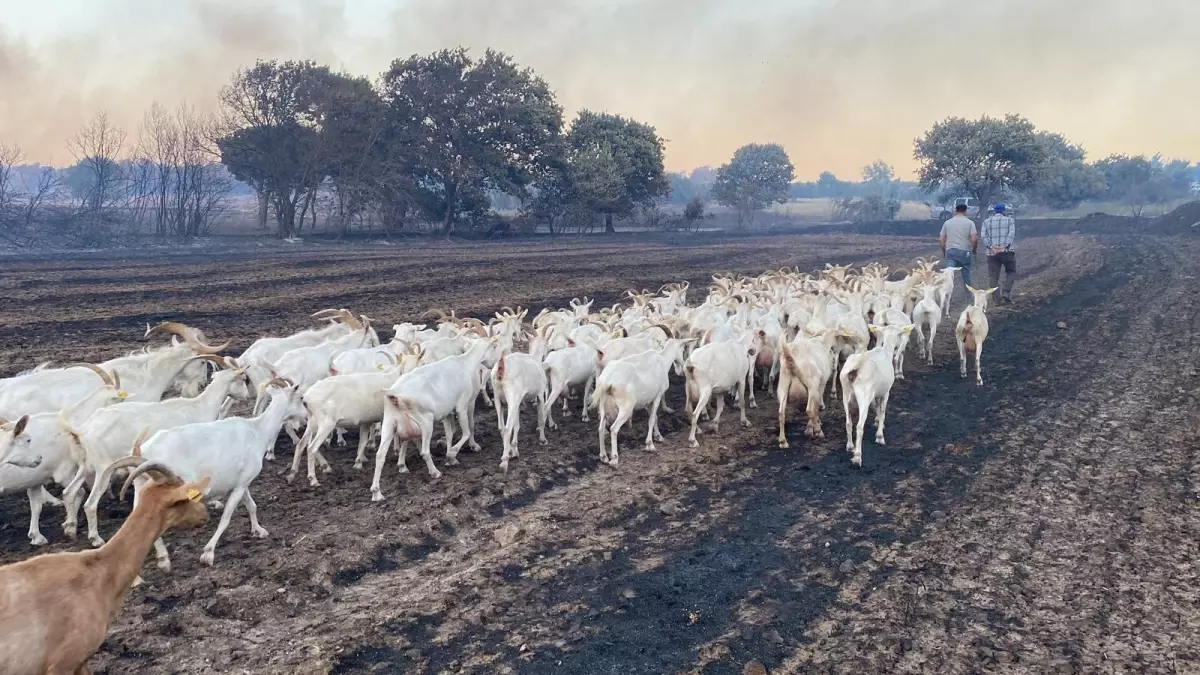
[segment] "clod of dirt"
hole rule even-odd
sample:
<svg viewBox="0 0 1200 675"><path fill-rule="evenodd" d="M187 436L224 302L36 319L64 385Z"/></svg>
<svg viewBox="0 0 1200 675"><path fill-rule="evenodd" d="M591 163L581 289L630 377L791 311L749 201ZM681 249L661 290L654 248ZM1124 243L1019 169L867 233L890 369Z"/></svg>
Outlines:
<svg viewBox="0 0 1200 675"><path fill-rule="evenodd" d="M951 453L955 452L956 448L955 444L950 443L945 445L943 449L944 449L945 452Z"/></svg>
<svg viewBox="0 0 1200 675"><path fill-rule="evenodd" d="M1058 329L1060 329L1064 330L1068 327L1065 321L1058 321L1056 325Z"/></svg>
<svg viewBox="0 0 1200 675"><path fill-rule="evenodd" d="M994 656L997 663L1005 664L1014 662L1014 656L1011 652L1003 650L996 650Z"/></svg>
<svg viewBox="0 0 1200 675"><path fill-rule="evenodd" d="M632 599L638 596L633 589L627 588L621 592L621 596L626 599Z"/></svg>
<svg viewBox="0 0 1200 675"><path fill-rule="evenodd" d="M772 629L764 633L764 637L769 641L776 644L780 644L784 642L784 639L780 633L776 630Z"/></svg>
<svg viewBox="0 0 1200 675"><path fill-rule="evenodd" d="M674 516L682 511L682 506L676 500L669 500L660 504L659 509L661 513L667 516Z"/></svg>
<svg viewBox="0 0 1200 675"><path fill-rule="evenodd" d="M468 469L465 473L465 477L469 480L477 480L484 475L484 471L482 468L474 467L475 468Z"/></svg>
<svg viewBox="0 0 1200 675"><path fill-rule="evenodd" d="M851 573L854 569L854 563L850 560L846 560L839 566L839 570L843 573Z"/></svg>
<svg viewBox="0 0 1200 675"><path fill-rule="evenodd" d="M744 675L767 675L768 671L762 663L756 659L747 663L744 667L742 673Z"/></svg>
<svg viewBox="0 0 1200 675"><path fill-rule="evenodd" d="M494 531L493 536L494 540L502 547L506 547L512 544L525 533L516 523L508 523Z"/></svg>

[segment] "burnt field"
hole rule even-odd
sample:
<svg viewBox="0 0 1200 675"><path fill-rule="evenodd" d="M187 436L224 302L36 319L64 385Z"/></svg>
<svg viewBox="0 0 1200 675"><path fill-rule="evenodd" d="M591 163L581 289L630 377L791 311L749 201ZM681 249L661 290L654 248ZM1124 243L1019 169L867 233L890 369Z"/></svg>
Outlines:
<svg viewBox="0 0 1200 675"><path fill-rule="evenodd" d="M1197 239L1143 235L1056 234L1021 239L1016 304L992 309L982 388L960 378L951 319L940 325L934 367L910 357L890 399L886 448L865 440L862 470L848 462L840 400L823 412L827 441L807 441L800 414L789 424L790 450L775 446L775 400L762 392L746 430L726 411L726 424L691 450L682 413L659 416L666 439L653 454L641 449L644 412L625 433L619 470L599 464L595 426L572 416L539 447L530 410L522 425L522 453L503 474L494 413L480 404L476 430L483 449L449 468L435 447L443 478L433 482L410 452L409 473L384 472L384 502L370 502L370 469L351 469L355 439L328 454L334 469L317 488L282 478L293 448L285 436L254 486L266 539L252 538L242 509L217 548L215 568L200 566L198 554L213 529L167 535L175 569L168 576L149 563L93 664L97 673L738 673L754 658L774 673L1200 672L1200 413L1197 402L1200 308L1193 298L1200 269ZM174 318L202 328L213 341L234 340L233 355L262 335L308 328L311 311L346 306L391 326L436 306L482 317L503 306L562 306L574 295L615 303L625 289L688 279L694 304L712 273L880 261L895 268L936 252L928 237L814 234L647 244L602 240L376 247L334 246L179 254L115 253L4 259L0 274L0 375L46 361L100 360L140 347L145 324ZM27 501L23 494L0 496L0 563L29 557ZM62 509L48 507L41 520L51 551L79 549L61 537ZM129 508L107 499L101 502L101 534L109 538ZM668 403L682 411L682 386L673 386Z"/></svg>

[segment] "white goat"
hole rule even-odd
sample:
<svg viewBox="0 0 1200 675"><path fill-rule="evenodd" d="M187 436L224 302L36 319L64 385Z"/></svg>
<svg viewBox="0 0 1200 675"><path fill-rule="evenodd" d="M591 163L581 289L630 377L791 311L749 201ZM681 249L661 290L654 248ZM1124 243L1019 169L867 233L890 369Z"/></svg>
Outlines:
<svg viewBox="0 0 1200 675"><path fill-rule="evenodd" d="M844 396L843 402L846 422L847 450L852 453L852 463L856 466L862 465L862 441L867 415L871 406L875 406L876 433L875 442L880 445L885 445L884 427L890 391L894 382L893 354L901 335L912 330L909 326L900 327L890 326L882 328L874 328L872 332L882 331L882 337L876 347L864 353L852 355L847 361L840 375ZM852 413L852 403L857 410L857 423Z"/></svg>
<svg viewBox="0 0 1200 675"><path fill-rule="evenodd" d="M591 405L599 410L599 430L600 460L615 467L618 463L618 435L622 426L630 420L635 409L647 409L649 414L648 427L645 444L647 450L655 450L654 441L663 439L658 427L657 412L669 387L669 372L673 365L678 372L683 368L683 341L671 338L660 349L647 351L609 362L597 378L596 389ZM611 452L605 445L606 430L611 433ZM611 417L612 422L609 430L608 421Z"/></svg>
<svg viewBox="0 0 1200 675"><path fill-rule="evenodd" d="M989 333L989 323L986 313L989 298L997 289L976 289L968 285L968 289L973 295L973 304L964 309L958 320L955 331L960 358L960 375L965 378L967 374L967 350L975 353L976 383L981 386L983 382L981 372L981 357L984 343Z"/></svg>
<svg viewBox="0 0 1200 675"><path fill-rule="evenodd" d="M958 267L945 267L938 275L936 283L938 288L937 297L938 303L944 310L944 315L947 319L950 315L950 306L955 286L955 272L961 272L962 268Z"/></svg>
<svg viewBox="0 0 1200 675"><path fill-rule="evenodd" d="M942 317L942 309L937 299L938 288L936 284L925 283L921 288L922 298L913 309L911 316L917 338L918 356L925 358L928 365L933 365L933 348L937 327ZM923 329L928 327L928 337L926 337Z"/></svg>
<svg viewBox="0 0 1200 675"><path fill-rule="evenodd" d="M400 363L383 370L332 376L314 384L302 397L308 417L308 425L299 443L295 445L293 460L286 480L290 483L298 473L301 454L308 453L308 478L311 486L320 486L314 468L319 461L326 472L332 469L321 454L321 447L335 430L356 425L359 431L358 447L354 467L361 470L366 458L366 451L374 426L384 419L384 392L402 376L416 368L420 357L419 353L403 355Z"/></svg>
<svg viewBox="0 0 1200 675"><path fill-rule="evenodd" d="M282 380L268 381L268 406L255 418L234 417L207 422L193 423L159 431L150 436L148 428L143 430L134 445L132 455L118 460L106 468L99 481L102 485L117 470L134 467L125 482L134 481L140 487L149 480L143 475L149 471L169 471L188 482L192 482L191 476L198 475L211 478L203 493L204 500L211 503L218 498L224 499L222 516L214 534L204 547L200 562L211 567L214 561L216 544L229 525L234 511L239 503L244 504L249 515L253 537L266 538L269 532L258 522L256 505L248 489L261 471L266 450L275 443L286 418L300 414L300 396L295 386ZM154 543L160 569L170 569L170 558L161 536ZM135 508L138 500L138 490L135 494Z"/></svg>
<svg viewBox="0 0 1200 675"><path fill-rule="evenodd" d="M44 504L61 505L61 501L51 495L45 488L46 483L53 482L67 486L79 467L71 452L71 442L62 421L80 424L99 409L127 399L127 393L120 388L119 381L104 373L105 384L81 401L59 413L43 413L26 418L23 433L16 433L12 457L7 465L0 458L0 494L22 490L26 490L31 513L28 535L33 546L45 545L47 540L40 531L40 515ZM3 445L3 428L0 426L0 445Z"/></svg>
<svg viewBox="0 0 1200 675"><path fill-rule="evenodd" d="M456 454L468 442L474 450L480 449L474 439L471 413L481 385L479 374L484 359L497 343L496 339L480 340L475 342L466 353L421 366L403 376L386 391L380 445L377 451L374 477L371 489L372 501L381 501L383 497L380 487L381 474L389 448L394 440L405 442L417 439L421 442L420 453L432 478L437 479L441 474L432 461L431 450L434 422L442 420L447 442L447 464L457 464ZM456 414L463 438L451 445L452 433L447 416ZM400 472L408 471L404 461L405 445L400 446Z"/></svg>
<svg viewBox="0 0 1200 675"><path fill-rule="evenodd" d="M822 329L813 335L803 329L792 342L784 343L784 335L780 337L781 368L776 394L779 402L778 419L778 443L781 448L790 448L785 432L787 412L790 403L803 397L806 401L806 413L807 417L806 436L810 438L825 438L819 415L824 406L822 400L827 382L833 375L833 359L838 338L848 337L849 330L843 328L841 332Z"/></svg>
<svg viewBox="0 0 1200 675"><path fill-rule="evenodd" d="M558 424L554 421L552 407L559 397L563 397L562 416L569 417L568 402L570 387L582 385L581 400L581 419L585 422L589 421L588 408L596 374L597 357L595 348L585 343L579 343L574 346L550 352L542 363L549 380L550 391L546 402L549 427L557 430Z"/></svg>
<svg viewBox="0 0 1200 675"><path fill-rule="evenodd" d="M696 348L687 358L684 368L685 373L687 405L685 409L691 416L691 429L688 441L692 447L698 447L697 430L701 413L705 411L712 396L717 394L717 406L715 415L712 419L712 429L715 433L719 428L719 421L724 408L726 394L736 392L741 425L749 427L750 423L746 416L746 388L759 352L757 333L747 332L732 340L713 342Z"/></svg>
<svg viewBox="0 0 1200 675"><path fill-rule="evenodd" d="M503 444L503 450L500 466L506 473L510 457L519 457L518 440L520 426L519 411L522 404L527 398L534 398L537 408L539 441L543 445L547 444L545 433L547 410L547 376L540 362L530 354L510 353L499 357L490 372L490 381L493 392L498 424ZM504 406L508 408L506 418Z"/></svg>
<svg viewBox="0 0 1200 675"><path fill-rule="evenodd" d="M64 493L67 511L64 532L69 539L75 536L79 501L78 497L85 479L98 477L109 464L127 455L140 429L149 429L151 433L191 423L217 420L227 396L242 400L249 398L244 371L240 369L226 369L215 374L207 388L197 397L170 399L159 402L129 402L96 410L78 429L67 428L80 466ZM89 539L94 546L102 545L103 541L98 532L97 509L101 496L106 492L107 484L93 482L84 510L87 518Z"/></svg>

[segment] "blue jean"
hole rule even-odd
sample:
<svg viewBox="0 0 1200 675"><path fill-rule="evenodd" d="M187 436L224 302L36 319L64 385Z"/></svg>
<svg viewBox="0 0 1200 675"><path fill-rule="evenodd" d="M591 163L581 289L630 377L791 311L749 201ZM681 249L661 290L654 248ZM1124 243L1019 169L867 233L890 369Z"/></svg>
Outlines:
<svg viewBox="0 0 1200 675"><path fill-rule="evenodd" d="M966 287L971 283L971 266L973 256L969 251L961 249L951 248L946 250L946 267L961 267L960 275L963 287L966 292L968 298L972 297L969 291Z"/></svg>

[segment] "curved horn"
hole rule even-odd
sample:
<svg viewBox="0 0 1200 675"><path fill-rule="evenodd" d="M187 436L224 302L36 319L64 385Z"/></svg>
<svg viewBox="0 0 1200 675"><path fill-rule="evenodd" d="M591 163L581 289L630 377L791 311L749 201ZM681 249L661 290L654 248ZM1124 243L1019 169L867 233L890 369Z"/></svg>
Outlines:
<svg viewBox="0 0 1200 675"><path fill-rule="evenodd" d="M285 377L274 377L264 384L264 388L273 387L271 386L283 388L294 386L294 383L289 379Z"/></svg>
<svg viewBox="0 0 1200 675"><path fill-rule="evenodd" d="M650 327L657 327L663 330L666 334L668 338L675 338L676 336L673 330L668 326L664 324L660 323L655 323Z"/></svg>
<svg viewBox="0 0 1200 675"><path fill-rule="evenodd" d="M219 346L207 344L197 330L178 322L163 322L147 331L146 337L153 334L164 333L172 334L182 338L191 349L199 354L216 354L228 348L233 341L229 341Z"/></svg>
<svg viewBox="0 0 1200 675"><path fill-rule="evenodd" d="M485 338L490 337L481 322L480 325L475 325L471 326L468 330L477 333L481 337Z"/></svg>
<svg viewBox="0 0 1200 675"><path fill-rule="evenodd" d="M393 366L399 363L398 359L390 352L385 351L381 353L391 362Z"/></svg>
<svg viewBox="0 0 1200 675"><path fill-rule="evenodd" d="M79 367L86 368L96 373L101 378L105 385L112 386L117 386L111 375L103 369L96 365L89 363L80 362L67 365L66 368L75 367Z"/></svg>
<svg viewBox="0 0 1200 675"><path fill-rule="evenodd" d="M226 360L221 357L214 354L202 354L195 357L194 358L198 360L202 360L213 364L220 369L229 369L230 367Z"/></svg>
<svg viewBox="0 0 1200 675"><path fill-rule="evenodd" d="M432 317L436 317L440 319L446 319L448 316L445 311L435 308L429 310L420 316L423 318Z"/></svg>
<svg viewBox="0 0 1200 675"><path fill-rule="evenodd" d="M321 320L325 320L333 318L333 316L337 315L344 310L332 308L327 308L314 313L310 315L310 318Z"/></svg>
<svg viewBox="0 0 1200 675"><path fill-rule="evenodd" d="M184 482L177 474L160 462L148 461L142 458L127 457L110 466L110 468L123 461L136 460L136 468L127 476L119 494L119 499L123 499L124 493L136 478L141 475L152 472L158 474L158 482L173 484L180 484ZM134 465L131 463L124 466Z"/></svg>

